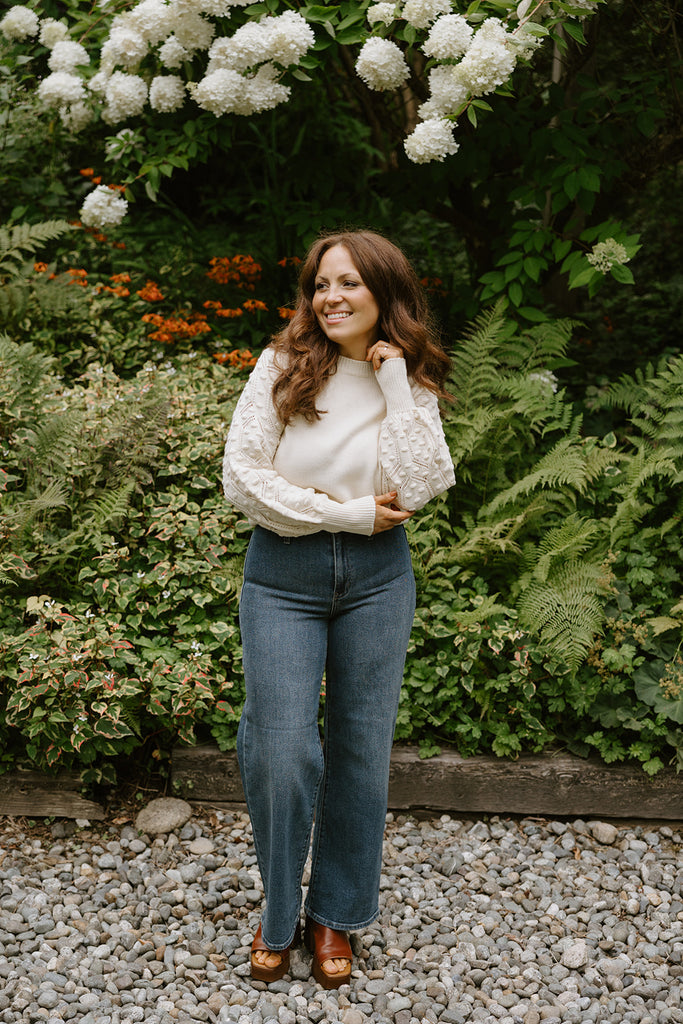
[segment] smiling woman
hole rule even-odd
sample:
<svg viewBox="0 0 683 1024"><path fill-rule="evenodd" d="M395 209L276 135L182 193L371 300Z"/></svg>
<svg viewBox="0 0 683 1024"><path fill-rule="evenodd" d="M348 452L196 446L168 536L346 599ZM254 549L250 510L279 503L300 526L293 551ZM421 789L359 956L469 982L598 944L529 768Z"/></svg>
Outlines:
<svg viewBox="0 0 683 1024"><path fill-rule="evenodd" d="M311 878L306 901L305 941L313 955L313 975L327 989L349 982L352 956L346 932L365 927L377 917L389 764L405 656L414 613L415 587L403 522L454 482L452 463L441 425L438 403L449 362L432 331L421 286L405 257L393 244L374 232L351 232L319 238L303 264L295 315L260 357L237 406L224 452L224 485L227 498L256 525L247 556L239 608L247 699L237 738L238 757L266 896L265 910L252 947L251 976L271 982L287 973L290 949L299 933L302 876L314 824ZM323 749L318 731L318 707L323 673L327 679Z"/></svg>

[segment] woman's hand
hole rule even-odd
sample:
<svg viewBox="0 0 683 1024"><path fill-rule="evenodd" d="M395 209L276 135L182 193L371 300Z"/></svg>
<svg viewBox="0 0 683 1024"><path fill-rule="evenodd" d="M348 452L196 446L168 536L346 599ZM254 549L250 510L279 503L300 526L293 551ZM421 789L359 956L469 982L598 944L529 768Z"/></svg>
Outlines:
<svg viewBox="0 0 683 1024"><path fill-rule="evenodd" d="M397 496L397 491L393 491L386 494L375 496L374 500L376 505L375 519L373 535L382 532L387 531L404 522L412 516L412 512L401 510L392 504Z"/></svg>
<svg viewBox="0 0 683 1024"><path fill-rule="evenodd" d="M375 371L378 371L385 360L392 358L404 358L402 349L383 340L380 340L369 348L366 357L366 361L371 361Z"/></svg>

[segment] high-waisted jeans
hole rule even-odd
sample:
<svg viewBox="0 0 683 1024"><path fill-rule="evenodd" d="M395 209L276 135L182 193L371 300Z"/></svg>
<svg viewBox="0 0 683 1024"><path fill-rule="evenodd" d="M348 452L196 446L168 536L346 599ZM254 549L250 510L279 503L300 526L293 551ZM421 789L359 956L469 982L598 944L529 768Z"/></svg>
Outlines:
<svg viewBox="0 0 683 1024"><path fill-rule="evenodd" d="M364 928L378 916L378 897L391 749L405 658L415 609L415 588L407 540L402 526L370 537L324 532L297 538L284 538L257 526L248 547L240 608L246 699L237 737L238 757L266 899L262 922L263 940L272 951L290 946L300 916L302 879L314 823L311 873L305 911L315 922L343 931ZM318 724L320 689L325 674L324 740L321 746Z"/></svg>

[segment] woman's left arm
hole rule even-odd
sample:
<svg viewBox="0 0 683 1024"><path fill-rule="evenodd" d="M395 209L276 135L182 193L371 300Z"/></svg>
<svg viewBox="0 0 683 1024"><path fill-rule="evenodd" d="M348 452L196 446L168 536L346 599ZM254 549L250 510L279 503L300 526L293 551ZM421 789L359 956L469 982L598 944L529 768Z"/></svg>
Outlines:
<svg viewBox="0 0 683 1024"><path fill-rule="evenodd" d="M379 460L384 490L397 492L396 504L402 509L415 511L423 507L432 498L450 488L455 481L452 459L445 439L436 395L427 389L408 380L405 361L401 358L386 358L377 371L377 379L383 392L387 407L387 414L380 431L379 448Z"/></svg>

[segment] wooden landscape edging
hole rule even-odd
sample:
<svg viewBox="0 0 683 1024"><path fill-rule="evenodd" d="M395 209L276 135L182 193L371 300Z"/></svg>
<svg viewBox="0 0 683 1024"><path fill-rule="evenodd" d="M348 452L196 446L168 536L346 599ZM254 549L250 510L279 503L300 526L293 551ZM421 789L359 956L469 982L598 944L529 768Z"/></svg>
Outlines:
<svg viewBox="0 0 683 1024"><path fill-rule="evenodd" d="M53 777L33 771L19 769L0 776L0 816L17 817L63 817L72 819L101 820L106 816L104 810L99 804L83 798L79 792L81 784L79 774L75 772L65 772Z"/></svg>
<svg viewBox="0 0 683 1024"><path fill-rule="evenodd" d="M565 754L523 755L515 761L486 756L463 758L451 749L429 759L420 759L417 747L395 746L392 754L389 793L389 809L394 810L429 810L437 812L515 814L528 815L683 820L683 775L667 768L650 779L641 768L620 765L608 765L598 760L588 760ZM190 748L175 748L172 760L172 781L174 793L194 804L211 805L215 807L244 805L244 796L235 752L221 752L212 745Z"/></svg>

